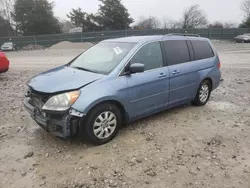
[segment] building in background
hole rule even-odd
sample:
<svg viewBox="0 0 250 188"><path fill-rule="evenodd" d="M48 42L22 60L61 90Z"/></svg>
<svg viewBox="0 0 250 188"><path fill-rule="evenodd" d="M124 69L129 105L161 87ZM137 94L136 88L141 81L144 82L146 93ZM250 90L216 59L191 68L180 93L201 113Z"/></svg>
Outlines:
<svg viewBox="0 0 250 188"><path fill-rule="evenodd" d="M61 22L62 24L62 25L61 29L63 33L69 33L70 30L76 27L72 24L72 23L68 21Z"/></svg>

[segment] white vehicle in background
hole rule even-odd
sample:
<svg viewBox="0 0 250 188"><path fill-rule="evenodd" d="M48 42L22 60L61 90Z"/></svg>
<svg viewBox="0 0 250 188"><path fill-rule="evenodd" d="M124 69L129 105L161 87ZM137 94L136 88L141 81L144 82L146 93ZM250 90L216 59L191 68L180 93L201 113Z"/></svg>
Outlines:
<svg viewBox="0 0 250 188"><path fill-rule="evenodd" d="M17 50L17 49L16 45L12 42L6 42L1 46L1 50L4 51L13 51Z"/></svg>
<svg viewBox="0 0 250 188"><path fill-rule="evenodd" d="M249 43L250 41L250 33L244 33L246 34L236 36L234 39L235 42L244 43Z"/></svg>

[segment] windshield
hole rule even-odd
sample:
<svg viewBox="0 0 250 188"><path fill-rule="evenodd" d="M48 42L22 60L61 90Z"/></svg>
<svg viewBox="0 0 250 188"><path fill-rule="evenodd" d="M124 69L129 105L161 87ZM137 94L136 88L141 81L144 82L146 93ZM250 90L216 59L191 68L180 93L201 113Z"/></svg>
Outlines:
<svg viewBox="0 0 250 188"><path fill-rule="evenodd" d="M13 45L13 43L11 42L6 42L8 43L4 43L3 46L4 47L12 47Z"/></svg>
<svg viewBox="0 0 250 188"><path fill-rule="evenodd" d="M101 42L84 52L72 62L69 66L75 68L98 73L103 74L109 74L121 61L135 45L134 43L129 43L109 42Z"/></svg>

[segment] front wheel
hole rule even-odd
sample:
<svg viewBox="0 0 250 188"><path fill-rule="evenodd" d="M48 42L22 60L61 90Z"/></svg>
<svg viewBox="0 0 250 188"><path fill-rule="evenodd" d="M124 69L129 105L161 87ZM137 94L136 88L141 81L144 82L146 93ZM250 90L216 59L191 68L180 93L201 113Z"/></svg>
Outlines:
<svg viewBox="0 0 250 188"><path fill-rule="evenodd" d="M192 101L192 105L193 104L197 106L202 106L206 105L206 104L208 101L209 100L212 88L211 84L209 80L204 80L200 85L198 90L194 101Z"/></svg>
<svg viewBox="0 0 250 188"><path fill-rule="evenodd" d="M112 140L117 134L120 127L122 123L122 120L120 110L116 107L118 106L108 103L104 103L106 104L101 104L95 107L91 110L82 124L80 128L81 128L81 132L85 139L89 142L95 145L101 145L106 143Z"/></svg>

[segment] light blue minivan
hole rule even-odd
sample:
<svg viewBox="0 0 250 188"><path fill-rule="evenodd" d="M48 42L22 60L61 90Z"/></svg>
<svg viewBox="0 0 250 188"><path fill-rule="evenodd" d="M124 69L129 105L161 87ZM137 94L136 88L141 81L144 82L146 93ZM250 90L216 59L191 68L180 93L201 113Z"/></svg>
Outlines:
<svg viewBox="0 0 250 188"><path fill-rule="evenodd" d="M24 102L24 106L38 124L47 131L59 137L65 138L76 135L78 132L84 138L90 142L97 145L106 143L115 137L121 125L153 114L175 106L190 102L195 105L200 106L204 105L208 102L211 92L219 86L221 76L220 69L220 61L217 53L208 39L197 36L166 35L164 36L141 36L111 39L103 41L85 51L67 64L40 74L32 78L28 84L28 90Z"/></svg>

